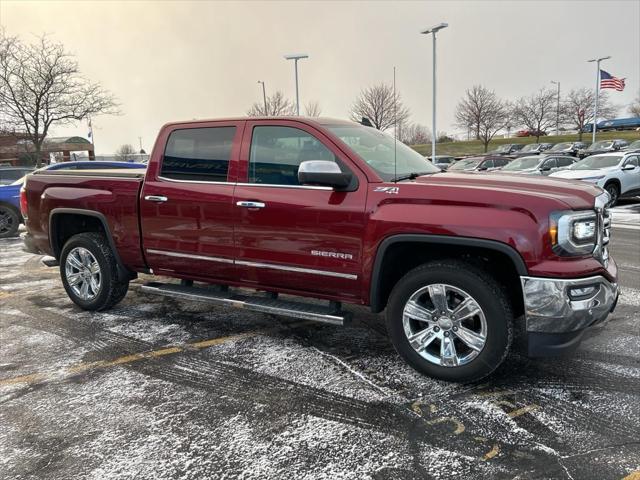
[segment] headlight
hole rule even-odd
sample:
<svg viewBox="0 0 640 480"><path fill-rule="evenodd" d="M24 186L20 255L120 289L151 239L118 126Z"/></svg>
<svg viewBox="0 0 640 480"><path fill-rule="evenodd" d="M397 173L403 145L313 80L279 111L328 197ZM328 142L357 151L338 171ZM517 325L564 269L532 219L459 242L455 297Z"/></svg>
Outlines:
<svg viewBox="0 0 640 480"><path fill-rule="evenodd" d="M581 212L571 211L561 211L552 213L550 220L550 228L549 233L553 250L557 255L566 256L573 256L586 255L592 253L595 248L597 240L597 217L595 211L585 211Z"/></svg>

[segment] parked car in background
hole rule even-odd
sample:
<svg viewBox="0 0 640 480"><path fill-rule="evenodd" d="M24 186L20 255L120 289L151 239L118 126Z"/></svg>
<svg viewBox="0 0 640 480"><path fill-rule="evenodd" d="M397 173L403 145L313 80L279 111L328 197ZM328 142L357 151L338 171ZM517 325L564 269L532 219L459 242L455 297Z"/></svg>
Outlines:
<svg viewBox="0 0 640 480"><path fill-rule="evenodd" d="M576 163L566 170L554 173L552 177L583 180L595 184L609 192L610 200L608 206L615 206L620 198L640 195L640 153L615 152L590 156Z"/></svg>
<svg viewBox="0 0 640 480"><path fill-rule="evenodd" d="M502 168L509 163L510 159L502 156L480 156L476 157L472 157L461 159L449 167L447 171L463 172L482 171L491 171Z"/></svg>
<svg viewBox="0 0 640 480"><path fill-rule="evenodd" d="M22 175L12 183L8 185L0 185L0 238L4 238L16 236L20 225L23 221L20 211L19 198L19 192L24 182L25 174L33 172L32 168L21 169ZM146 164L123 162L77 161L72 161L68 162L63 162L46 166L37 171L74 170L131 169L142 169L146 168Z"/></svg>
<svg viewBox="0 0 640 480"><path fill-rule="evenodd" d="M540 154L552 148L554 144L550 143L534 143L526 145L520 150L508 156L513 158L517 158L519 157Z"/></svg>
<svg viewBox="0 0 640 480"><path fill-rule="evenodd" d="M623 149L622 150L626 152L640 152L640 140L636 140Z"/></svg>
<svg viewBox="0 0 640 480"><path fill-rule="evenodd" d="M604 140L593 143L589 147L578 152L578 157L582 158L593 155L604 153L614 152L619 150L628 146L628 142L626 140L618 139L612 140Z"/></svg>
<svg viewBox="0 0 640 480"><path fill-rule="evenodd" d="M588 148L589 144L585 142L563 142L555 145L548 150L547 153L552 154L559 154L577 156L579 151Z"/></svg>
<svg viewBox="0 0 640 480"><path fill-rule="evenodd" d="M8 185L23 177L25 175L33 171L35 167L26 167L2 166L0 169L0 185Z"/></svg>
<svg viewBox="0 0 640 480"><path fill-rule="evenodd" d="M524 137L537 136L535 137L541 136L545 136L548 134L544 131L538 130L530 130L526 129L524 130L520 130L516 132L516 137Z"/></svg>
<svg viewBox="0 0 640 480"><path fill-rule="evenodd" d="M517 158L506 165L500 171L505 173L528 174L548 175L554 172L570 167L576 161L575 157L567 156L560 156L554 155L550 156L544 155L534 155Z"/></svg>
<svg viewBox="0 0 640 480"><path fill-rule="evenodd" d="M435 155L434 159L431 157L425 157L430 161L436 166L444 170L448 169L448 168L457 161L453 156L439 155Z"/></svg>
<svg viewBox="0 0 640 480"><path fill-rule="evenodd" d="M521 150L525 145L523 144L505 144L494 150L487 153L489 155L511 155Z"/></svg>

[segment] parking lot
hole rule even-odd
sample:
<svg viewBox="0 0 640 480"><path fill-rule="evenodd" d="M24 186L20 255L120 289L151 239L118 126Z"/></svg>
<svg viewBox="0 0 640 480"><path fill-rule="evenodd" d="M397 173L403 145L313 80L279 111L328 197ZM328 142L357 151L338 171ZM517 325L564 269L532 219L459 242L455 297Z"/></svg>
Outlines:
<svg viewBox="0 0 640 480"><path fill-rule="evenodd" d="M357 307L353 325L341 328L146 295L138 289L148 278L136 279L126 299L110 312L96 313L82 312L66 297L56 268L45 268L40 257L22 253L20 239L0 240L0 478L123 478L196 479L207 478L351 478L400 479L425 478L507 478L634 479L640 476L640 239L640 205L625 201L614 213L612 252L620 265L622 296L610 322L587 336L576 355L566 359L530 360L514 353L490 379L475 385L445 384L417 374L398 358L387 338L381 319Z"/></svg>

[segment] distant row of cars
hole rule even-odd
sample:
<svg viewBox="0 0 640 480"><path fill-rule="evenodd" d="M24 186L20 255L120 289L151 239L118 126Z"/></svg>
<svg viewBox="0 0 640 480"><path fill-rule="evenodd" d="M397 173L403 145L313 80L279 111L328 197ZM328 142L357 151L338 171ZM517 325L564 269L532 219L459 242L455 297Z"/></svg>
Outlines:
<svg viewBox="0 0 640 480"><path fill-rule="evenodd" d="M20 213L19 197L19 193L26 175L34 171L34 167L22 166L0 166L0 238L5 238L15 236L22 221L22 217ZM53 164L43 167L42 170L52 170L71 169L75 170L102 169L139 168L146 168L145 164L139 163L112 161L72 161Z"/></svg>
<svg viewBox="0 0 640 480"><path fill-rule="evenodd" d="M457 159L450 156L436 156L433 163L441 169L454 172L471 172L494 171L507 174L546 175L553 177L582 180L594 183L607 191L611 197L610 206L615 205L620 198L640 195L640 139L630 144L623 140L605 140L588 146L582 142L567 142L554 145L546 143L524 145L518 144L508 144L484 155Z"/></svg>

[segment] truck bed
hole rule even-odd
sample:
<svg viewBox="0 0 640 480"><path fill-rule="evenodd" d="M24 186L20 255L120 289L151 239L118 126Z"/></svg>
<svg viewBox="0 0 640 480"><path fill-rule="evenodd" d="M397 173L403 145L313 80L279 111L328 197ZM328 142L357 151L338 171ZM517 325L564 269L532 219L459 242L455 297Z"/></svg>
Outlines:
<svg viewBox="0 0 640 480"><path fill-rule="evenodd" d="M145 173L144 169L97 169L95 170L48 170L37 171L27 177L27 228L37 249L50 255L58 257L60 253L60 243L55 237L51 237L50 232L55 226L56 219L65 216L64 221L67 232L82 221L78 215L88 215L100 221L109 234L124 264L130 269L144 269L146 266L141 248L141 239L139 223L139 196Z"/></svg>

